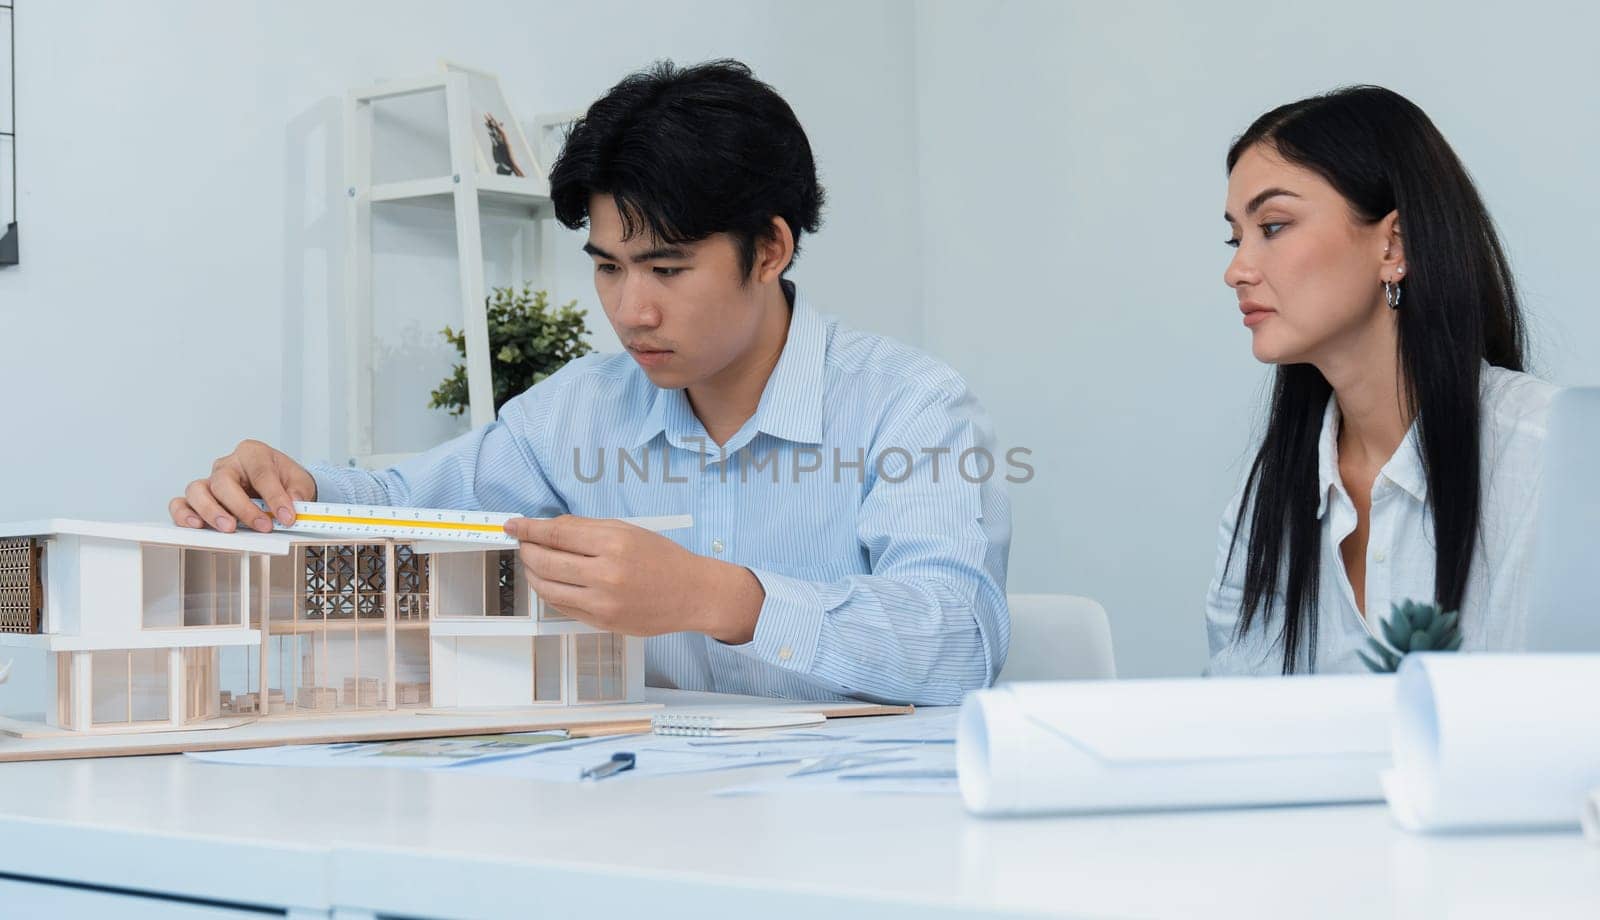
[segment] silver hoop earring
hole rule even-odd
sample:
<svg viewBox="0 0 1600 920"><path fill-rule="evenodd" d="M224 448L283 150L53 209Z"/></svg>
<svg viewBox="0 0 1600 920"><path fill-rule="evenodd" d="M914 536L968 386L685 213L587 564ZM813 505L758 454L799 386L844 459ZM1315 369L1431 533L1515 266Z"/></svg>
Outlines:
<svg viewBox="0 0 1600 920"><path fill-rule="evenodd" d="M1402 290L1399 284L1385 281L1383 284L1386 301L1389 307L1393 310L1397 310L1401 302Z"/></svg>

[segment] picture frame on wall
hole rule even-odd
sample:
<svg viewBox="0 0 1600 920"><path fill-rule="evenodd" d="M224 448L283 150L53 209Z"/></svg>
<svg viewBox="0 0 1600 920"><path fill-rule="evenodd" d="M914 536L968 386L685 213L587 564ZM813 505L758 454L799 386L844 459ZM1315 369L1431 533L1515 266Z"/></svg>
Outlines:
<svg viewBox="0 0 1600 920"><path fill-rule="evenodd" d="M16 154L17 138L15 103L15 44L14 5L10 2L0 2L0 266L13 266L19 264L18 191Z"/></svg>
<svg viewBox="0 0 1600 920"><path fill-rule="evenodd" d="M541 163L553 163L564 145L568 134L577 120L586 114L585 110L571 110L562 112L536 114L532 123L534 135L535 152Z"/></svg>
<svg viewBox="0 0 1600 920"><path fill-rule="evenodd" d="M544 168L529 143L507 100L498 78L495 74L444 60L439 63L443 72L464 74L467 81L475 155L480 173L516 177L543 176Z"/></svg>

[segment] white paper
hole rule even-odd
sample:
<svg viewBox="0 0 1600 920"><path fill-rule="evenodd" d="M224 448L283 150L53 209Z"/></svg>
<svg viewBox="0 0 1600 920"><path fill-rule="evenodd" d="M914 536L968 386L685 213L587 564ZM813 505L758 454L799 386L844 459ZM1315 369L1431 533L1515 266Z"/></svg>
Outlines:
<svg viewBox="0 0 1600 920"><path fill-rule="evenodd" d="M804 775L786 784L797 785L814 778L820 784L850 783L861 791L953 791L953 719L958 710L919 710L915 716L832 720L821 726L714 738L643 734L568 740L533 739L531 734L409 741L283 746L233 751L189 753L192 759L219 764L304 767L374 767L448 771L555 782L578 782L584 769L608 760L614 752L635 753L636 767L602 780L607 783L625 783L652 776L729 771L747 767L793 764L791 772L829 766L830 757L840 759L839 768Z"/></svg>
<svg viewBox="0 0 1600 920"><path fill-rule="evenodd" d="M765 765L799 763L806 757L808 745L832 745L831 741L813 740L809 742L785 743L777 735L766 745L715 747L691 744L691 737L645 735L594 739L582 746L553 745L542 750L496 758L482 758L465 764L444 768L454 772L467 772L477 775L494 775L554 782L578 782L584 770L607 761L613 753L628 752L635 755L635 767L599 781L609 784L624 783L655 776L718 772Z"/></svg>
<svg viewBox="0 0 1600 920"><path fill-rule="evenodd" d="M1578 827L1587 792L1600 784L1600 654L1424 654L1406 657L1398 673L1393 772L1385 777L1385 792L1397 823L1411 830L1444 830Z"/></svg>
<svg viewBox="0 0 1600 920"><path fill-rule="evenodd" d="M555 746L567 747L580 742L567 739L565 731L553 731L427 739L276 746L235 750L188 752L185 756L202 762L231 765L309 767L362 767L430 769L468 765L474 762Z"/></svg>
<svg viewBox="0 0 1600 920"><path fill-rule="evenodd" d="M1017 683L971 694L961 712L956 749L960 791L968 809L981 816L1377 801L1382 798L1378 774L1389 765L1389 724L1393 692L1392 676L1341 676Z"/></svg>
<svg viewBox="0 0 1600 920"><path fill-rule="evenodd" d="M870 794L955 796L957 790L954 751L952 744L917 740L895 745L856 739L821 757L809 758L779 778L730 786L716 791L715 795L728 796L823 792L849 795Z"/></svg>
<svg viewBox="0 0 1600 920"><path fill-rule="evenodd" d="M242 750L187 753L187 757L209 763L250 766L334 768L366 767L449 771L556 782L579 782L583 770L608 760L613 753L625 751L636 754L636 767L603 780L609 784L651 776L720 771L752 766L800 762L832 752L842 743L828 736L790 739L780 733L720 746L705 746L706 739L657 736L649 733L568 740L536 739L537 733L466 738L280 746Z"/></svg>
<svg viewBox="0 0 1600 920"><path fill-rule="evenodd" d="M864 744L955 744L960 707L920 708L913 718L900 717L870 720L859 727L844 728L841 721L829 722L830 730L846 731L851 739Z"/></svg>

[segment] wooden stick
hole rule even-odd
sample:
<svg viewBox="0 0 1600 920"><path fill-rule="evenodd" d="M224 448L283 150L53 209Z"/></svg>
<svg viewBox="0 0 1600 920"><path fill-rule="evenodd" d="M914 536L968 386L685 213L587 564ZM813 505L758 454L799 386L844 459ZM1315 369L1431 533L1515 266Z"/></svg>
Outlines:
<svg viewBox="0 0 1600 920"><path fill-rule="evenodd" d="M193 732L184 739L144 746L131 746L126 743L47 750L17 751L0 746L0 763L175 754L192 752L253 749L291 744L324 744L369 741L406 740L514 733L567 729L574 738L643 733L650 730L650 719L631 715L614 720L573 723L558 716L511 724L441 727L430 721L401 716L393 719L395 725L307 734L288 738L221 738L210 732ZM915 707L871 704L812 703L807 704L786 704L780 708L822 712L830 718L848 718L913 713Z"/></svg>

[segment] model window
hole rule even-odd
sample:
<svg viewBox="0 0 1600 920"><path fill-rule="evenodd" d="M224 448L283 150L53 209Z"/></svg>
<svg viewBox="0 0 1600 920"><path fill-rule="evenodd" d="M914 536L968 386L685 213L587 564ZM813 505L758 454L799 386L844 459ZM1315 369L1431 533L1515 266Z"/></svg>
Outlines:
<svg viewBox="0 0 1600 920"><path fill-rule="evenodd" d="M164 722L170 718L168 654L166 649L93 651L91 659L91 720L94 725L123 723Z"/></svg>
<svg viewBox="0 0 1600 920"><path fill-rule="evenodd" d="M0 632L15 633L37 633L41 631L43 605L42 544L31 538L0 539Z"/></svg>
<svg viewBox="0 0 1600 920"><path fill-rule="evenodd" d="M181 564L183 589L182 626L236 626L242 624L242 558L240 554L190 549L183 549Z"/></svg>
<svg viewBox="0 0 1600 920"><path fill-rule="evenodd" d="M516 550L436 553L431 558L439 607L435 615L441 618L528 616L527 607L518 605L519 580Z"/></svg>

